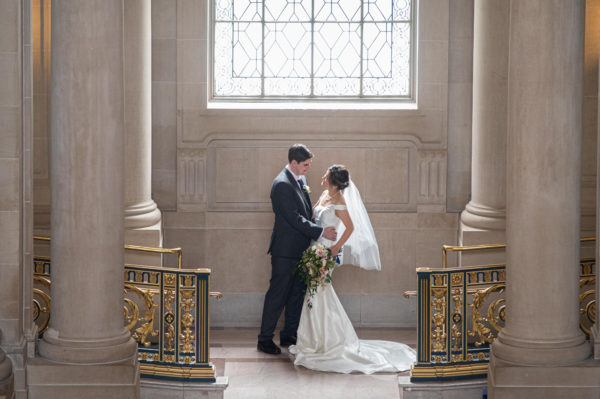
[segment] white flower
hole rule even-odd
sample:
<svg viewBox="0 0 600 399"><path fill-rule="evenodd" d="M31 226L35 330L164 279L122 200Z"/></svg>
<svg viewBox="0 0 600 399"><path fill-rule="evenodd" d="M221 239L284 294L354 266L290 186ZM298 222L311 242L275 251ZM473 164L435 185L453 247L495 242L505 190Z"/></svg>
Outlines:
<svg viewBox="0 0 600 399"><path fill-rule="evenodd" d="M303 185L303 187L304 191L308 194L311 194L311 191L309 186L307 185Z"/></svg>

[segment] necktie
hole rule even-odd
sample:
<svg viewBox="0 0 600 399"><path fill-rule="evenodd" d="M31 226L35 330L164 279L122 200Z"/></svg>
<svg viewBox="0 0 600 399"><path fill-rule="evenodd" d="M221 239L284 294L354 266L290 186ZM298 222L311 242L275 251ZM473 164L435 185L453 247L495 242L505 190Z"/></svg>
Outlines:
<svg viewBox="0 0 600 399"><path fill-rule="evenodd" d="M303 184L302 179L298 179L297 181L302 191L303 189Z"/></svg>

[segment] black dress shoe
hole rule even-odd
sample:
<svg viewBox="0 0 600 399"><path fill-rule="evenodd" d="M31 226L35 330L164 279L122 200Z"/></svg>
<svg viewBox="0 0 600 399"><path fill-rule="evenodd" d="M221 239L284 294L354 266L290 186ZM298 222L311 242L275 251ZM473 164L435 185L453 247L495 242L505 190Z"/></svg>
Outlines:
<svg viewBox="0 0 600 399"><path fill-rule="evenodd" d="M257 345L257 349L265 353L270 354L276 355L281 353L281 349L275 345L275 343L271 340L268 340L264 341L259 341Z"/></svg>
<svg viewBox="0 0 600 399"><path fill-rule="evenodd" d="M284 347L287 347L291 345L296 345L297 341L297 338L294 336L291 336L287 337L280 337L280 345Z"/></svg>

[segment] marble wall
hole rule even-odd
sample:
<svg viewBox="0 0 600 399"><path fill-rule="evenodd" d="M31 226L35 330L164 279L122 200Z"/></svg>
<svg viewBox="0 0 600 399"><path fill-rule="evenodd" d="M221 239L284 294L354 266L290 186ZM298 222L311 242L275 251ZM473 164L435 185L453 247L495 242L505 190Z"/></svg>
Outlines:
<svg viewBox="0 0 600 399"><path fill-rule="evenodd" d="M32 10L30 1L9 0L0 2L0 87L0 345L0 370L7 371L6 362L12 363L12 373L14 377L14 391L17 398L26 396L24 367L28 349L33 356L33 342L35 330L32 321L32 229L33 225L32 196L32 184L33 168L32 157L33 101L31 80L32 74L32 40L30 19ZM7 375L0 375L0 397L4 394L11 398L11 392L4 391L2 384L6 382Z"/></svg>
<svg viewBox="0 0 600 399"><path fill-rule="evenodd" d="M458 72L470 64L470 42L472 38L472 2L420 1L418 28L418 105L416 109L368 110L214 109L207 102L207 3L187 0L154 0L153 5L153 194L163 213L165 246L183 246L185 267L209 267L213 270L212 289L222 291L226 297L211 306L212 325L258 326L264 296L270 274L270 259L266 252L273 221L269 193L271 181L287 162L287 147L296 142L306 143L316 155L308 175L313 200L318 199L320 177L331 163L341 163L348 166L370 213L380 245L383 267L381 272L368 272L349 267L336 271L335 286L356 325L412 326L415 320L414 301L402 298L403 291L416 288L415 266L440 266L442 243L456 243L458 214L446 211L448 192L452 193L456 209L460 208L469 196L464 173L468 176L470 132L464 114L470 115L469 70ZM458 135L453 145L458 155L453 162L462 164L449 173L448 162L449 35L451 14L457 31L454 45L462 48L452 64L456 67L453 132ZM446 186L449 179L460 182L450 187Z"/></svg>
<svg viewBox="0 0 600 399"><path fill-rule="evenodd" d="M415 288L415 267L440 265L442 244L456 244L459 214L470 196L473 9L473 0L425 0L419 1L417 109L366 110L215 109L207 104L207 54L209 43L206 0L152 0L152 195L163 214L164 246L183 246L185 267L210 267L213 271L212 288L227 295L212 307L213 325L257 325L271 267L266 251L273 218L268 197L271 180L286 162L286 147L295 142L304 142L316 153L308 178L316 199L321 174L330 163L346 163L362 192L379 240L385 270L379 273L344 268L336 273L335 285L356 324L407 325L414 323L414 303L401 297L402 291ZM35 231L42 234L49 229L48 121L49 29L50 0L33 1L34 39L34 177ZM597 27L590 23L586 29L582 201L584 233L593 233L593 226L584 221L594 220L596 92L598 50ZM587 0L588 20L594 20L598 2ZM176 257L165 257L166 264L175 265Z"/></svg>
<svg viewBox="0 0 600 399"><path fill-rule="evenodd" d="M21 132L24 126L21 114L23 112L21 78L21 56L19 24L21 10L20 1L1 2L0 17L0 75L4 77L0 81L0 231L0 299L0 327L3 331L3 342L14 344L19 341L21 331L19 308L20 272L21 260L22 202L22 176L23 138Z"/></svg>

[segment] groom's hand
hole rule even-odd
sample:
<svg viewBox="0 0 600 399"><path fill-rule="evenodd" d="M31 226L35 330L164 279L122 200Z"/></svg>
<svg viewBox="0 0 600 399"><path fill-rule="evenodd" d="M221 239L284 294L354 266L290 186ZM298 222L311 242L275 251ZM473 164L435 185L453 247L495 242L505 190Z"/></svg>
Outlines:
<svg viewBox="0 0 600 399"><path fill-rule="evenodd" d="M335 228L333 227L325 227L322 236L326 239L327 239L331 241L335 241L337 237L337 232Z"/></svg>

